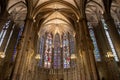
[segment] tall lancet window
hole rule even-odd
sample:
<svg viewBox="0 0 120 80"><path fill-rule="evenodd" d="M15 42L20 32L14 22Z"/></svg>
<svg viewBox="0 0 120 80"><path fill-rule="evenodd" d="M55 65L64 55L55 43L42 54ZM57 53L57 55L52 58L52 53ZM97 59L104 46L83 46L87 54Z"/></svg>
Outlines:
<svg viewBox="0 0 120 80"><path fill-rule="evenodd" d="M22 36L23 31L24 27L24 26L25 25L21 26L17 37L17 41L15 45L13 55L12 54L13 58L12 56L12 61L14 61L16 56L17 48L17 46L21 36Z"/></svg>
<svg viewBox="0 0 120 80"><path fill-rule="evenodd" d="M94 49L95 60L97 61L101 61L101 60L100 56L99 51L96 40L94 33L95 32L91 29L89 30L92 41L93 41Z"/></svg>
<svg viewBox="0 0 120 80"><path fill-rule="evenodd" d="M46 33L40 37L38 42L39 46L38 44L39 47L38 50L39 48L38 52L40 56L38 57L40 58L39 65L42 69L43 67L48 69L51 68L58 69L63 68L65 69L75 67L75 61L76 57L75 50L75 41L74 36L69 33L60 34L58 33L53 34L51 33Z"/></svg>
<svg viewBox="0 0 120 80"><path fill-rule="evenodd" d="M75 60L74 59L76 58L75 53L75 40L73 35L69 34L69 44L70 56L71 62L70 60L71 67L74 67L75 65Z"/></svg>
<svg viewBox="0 0 120 80"><path fill-rule="evenodd" d="M47 33L46 36L45 46L44 59L44 67L46 68L50 68L51 67L52 57L52 52L53 54L52 47L53 37L51 33Z"/></svg>
<svg viewBox="0 0 120 80"><path fill-rule="evenodd" d="M68 34L63 34L63 56L64 68L69 68L70 66L70 56L69 45Z"/></svg>
<svg viewBox="0 0 120 80"><path fill-rule="evenodd" d="M61 52L60 41L60 37L58 33L55 34L54 45L54 68L60 68L61 66Z"/></svg>
<svg viewBox="0 0 120 80"><path fill-rule="evenodd" d="M9 27L9 25L11 21L9 19L6 24L5 22L5 26L4 24L2 31L0 33L0 47L2 44L6 34Z"/></svg>
<svg viewBox="0 0 120 80"><path fill-rule="evenodd" d="M75 49L75 43L74 36L69 34L69 43L70 47L69 45L70 49L70 54L74 54L75 52L74 53Z"/></svg>
<svg viewBox="0 0 120 80"><path fill-rule="evenodd" d="M94 52L95 60L97 61L101 61L100 53L98 47L97 43L93 29L90 22L89 24L88 22L90 36L93 42L94 48Z"/></svg>
<svg viewBox="0 0 120 80"><path fill-rule="evenodd" d="M116 51L114 47L114 45L112 41L111 37L109 33L109 30L107 24L106 24L104 19L101 19L105 32L110 46L115 59L115 61L119 61Z"/></svg>
<svg viewBox="0 0 120 80"><path fill-rule="evenodd" d="M39 41L40 46L39 50L41 61L40 59L39 65L42 66L43 62L43 57L42 57L44 53L44 49L45 43L44 45L45 41L45 36L42 36Z"/></svg>

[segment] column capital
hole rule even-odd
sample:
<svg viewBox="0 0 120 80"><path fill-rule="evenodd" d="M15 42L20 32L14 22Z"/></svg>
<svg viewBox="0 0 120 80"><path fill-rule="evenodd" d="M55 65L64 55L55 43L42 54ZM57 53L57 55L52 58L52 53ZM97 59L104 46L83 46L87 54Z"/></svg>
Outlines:
<svg viewBox="0 0 120 80"><path fill-rule="evenodd" d="M108 13L109 14L105 13L104 12L103 16L106 22L110 21L114 21L113 20L112 16Z"/></svg>
<svg viewBox="0 0 120 80"><path fill-rule="evenodd" d="M79 19L79 23L80 22L85 20L86 22L86 18L84 17L82 17Z"/></svg>
<svg viewBox="0 0 120 80"><path fill-rule="evenodd" d="M76 22L81 22L85 20L88 20L84 17L80 17L82 18L78 18Z"/></svg>
<svg viewBox="0 0 120 80"><path fill-rule="evenodd" d="M27 17L26 20L28 20L32 22L35 22L35 19L32 17Z"/></svg>

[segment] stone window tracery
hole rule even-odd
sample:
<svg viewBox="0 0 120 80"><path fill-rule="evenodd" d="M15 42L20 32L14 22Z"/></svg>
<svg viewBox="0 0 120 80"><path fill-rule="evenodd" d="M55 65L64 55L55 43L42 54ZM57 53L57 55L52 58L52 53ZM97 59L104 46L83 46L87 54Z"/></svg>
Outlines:
<svg viewBox="0 0 120 80"><path fill-rule="evenodd" d="M74 61L73 62L71 58L75 56L75 44L73 35L68 34L70 33L65 33L61 35L58 33L57 32L54 36L52 33L47 33L41 37L39 41L39 49L40 59L39 63L40 67L49 68L59 69L63 67L64 68L69 68L73 66L74 66L75 62Z"/></svg>

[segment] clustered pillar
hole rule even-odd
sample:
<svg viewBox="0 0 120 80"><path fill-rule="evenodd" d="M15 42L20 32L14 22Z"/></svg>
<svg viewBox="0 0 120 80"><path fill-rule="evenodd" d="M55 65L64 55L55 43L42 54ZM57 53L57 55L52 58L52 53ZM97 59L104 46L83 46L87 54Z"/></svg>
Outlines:
<svg viewBox="0 0 120 80"><path fill-rule="evenodd" d="M25 70L26 64L26 63L28 56L32 54L33 53L29 53L29 49L31 48L31 43L30 42L32 31L31 33L32 29L33 20L30 18L26 20L25 28L22 35L21 40L20 40L18 45L16 59L13 72L12 79L13 80L17 80L17 79L21 80L24 79L24 71L27 71Z"/></svg>
<svg viewBox="0 0 120 80"><path fill-rule="evenodd" d="M112 40L117 53L120 60L120 36L118 32L115 24L113 19L110 14L108 14L104 13L104 18L107 25L109 29L110 35Z"/></svg>
<svg viewBox="0 0 120 80"><path fill-rule="evenodd" d="M78 31L76 35L78 38L75 38L78 40L76 40L78 44L77 43L78 47L77 45L78 48L77 49L79 53L80 57L78 57L80 61L81 60L79 65L81 69L79 69L83 72L81 72L81 76L79 77L82 77L81 80L90 80L90 79L94 80L98 80L97 68L96 67L95 59L93 51L93 46L92 41L90 37L86 21L85 17L84 19L81 19L79 23L79 27ZM86 73L86 77L85 75Z"/></svg>
<svg viewBox="0 0 120 80"><path fill-rule="evenodd" d="M99 67L98 71L100 71L98 72L103 74L101 75L100 76L100 77L108 80L119 80L119 75L118 77L119 73L119 72L117 64L112 56L112 58L106 56L109 55L106 53L112 52L110 46L108 42L107 37L105 33L105 31L103 27L101 20L97 25L93 25L95 24L91 25L93 26L94 34L95 32L95 37L96 37L99 50L101 58L101 63L100 61L101 65Z"/></svg>

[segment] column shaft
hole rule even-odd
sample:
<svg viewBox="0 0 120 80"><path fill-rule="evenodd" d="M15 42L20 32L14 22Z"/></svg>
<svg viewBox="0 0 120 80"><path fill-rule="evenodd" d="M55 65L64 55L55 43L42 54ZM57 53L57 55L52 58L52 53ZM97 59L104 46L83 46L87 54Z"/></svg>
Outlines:
<svg viewBox="0 0 120 80"><path fill-rule="evenodd" d="M84 59L85 64L86 68L87 66L86 71L89 71L87 73L90 77L91 78L86 78L86 80L90 80L90 79L94 80L98 80L98 76L97 73L95 60L93 50L93 46L89 33L86 20L84 19L83 18L80 22L80 35L79 33L80 37L80 41L81 45L80 47L82 51L83 50L84 53L82 55Z"/></svg>
<svg viewBox="0 0 120 80"><path fill-rule="evenodd" d="M12 74L12 79L10 80L15 80L19 79L20 80L20 79L22 72L21 74L22 65L24 65L23 62L25 61L20 61L23 59L22 56L23 58L26 53L26 50L28 46L29 36L31 33L31 26L32 28L31 24L32 24L31 20L26 20L25 28L23 34L19 43L18 46L16 59L14 67L13 76Z"/></svg>
<svg viewBox="0 0 120 80"><path fill-rule="evenodd" d="M108 27L112 41L116 50L116 51L118 55L120 60L120 36L118 32L115 24L113 19L112 18L110 14L108 14L104 13L104 15L105 21Z"/></svg>
<svg viewBox="0 0 120 80"><path fill-rule="evenodd" d="M111 52L111 49L106 36L105 31L101 23L101 21L98 25L100 26L94 26L95 37L96 37L97 42L101 57L101 61L99 69L101 69L98 71L102 72L102 76L101 77L108 80L114 80L114 78L117 76L113 76L115 75L111 72L110 64L106 61L110 60L106 57L107 53L107 52ZM113 63L115 64L113 65L116 70L113 71L119 70L117 69L119 68L114 65L117 65L114 61ZM119 74L117 73L119 72L115 73L115 74ZM120 80L118 79L117 79L116 80Z"/></svg>

